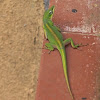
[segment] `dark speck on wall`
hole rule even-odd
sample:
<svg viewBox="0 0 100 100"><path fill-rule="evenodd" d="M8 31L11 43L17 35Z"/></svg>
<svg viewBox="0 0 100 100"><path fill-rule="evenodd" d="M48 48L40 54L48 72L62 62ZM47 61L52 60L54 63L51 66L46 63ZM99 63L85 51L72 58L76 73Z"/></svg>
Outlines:
<svg viewBox="0 0 100 100"><path fill-rule="evenodd" d="M82 97L82 100L86 100L88 99L84 97L83 99Z"/></svg>
<svg viewBox="0 0 100 100"><path fill-rule="evenodd" d="M75 13L77 12L77 9L72 9L72 12Z"/></svg>

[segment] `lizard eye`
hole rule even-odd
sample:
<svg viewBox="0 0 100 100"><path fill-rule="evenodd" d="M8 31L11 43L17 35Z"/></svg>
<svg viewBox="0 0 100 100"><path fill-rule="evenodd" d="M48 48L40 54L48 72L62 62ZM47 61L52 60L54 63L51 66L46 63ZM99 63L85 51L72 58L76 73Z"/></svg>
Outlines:
<svg viewBox="0 0 100 100"><path fill-rule="evenodd" d="M54 13L52 11L48 11L50 12L48 13L52 15Z"/></svg>

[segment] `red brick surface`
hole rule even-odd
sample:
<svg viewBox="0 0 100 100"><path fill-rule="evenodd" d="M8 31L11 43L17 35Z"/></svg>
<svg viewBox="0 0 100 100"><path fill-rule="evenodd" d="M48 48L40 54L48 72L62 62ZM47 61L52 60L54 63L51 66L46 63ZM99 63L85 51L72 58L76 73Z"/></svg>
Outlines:
<svg viewBox="0 0 100 100"><path fill-rule="evenodd" d="M80 50L75 49L71 48L71 46L70 45L66 46L66 51L68 70L69 80L71 89L73 94L75 98L75 100L100 100L99 92L100 88L100 73L99 75L100 69L100 40L99 36L93 36L95 35L99 35L99 22L97 21L98 13L97 15L99 3L97 0L96 2L88 0L82 0L84 1L76 0L77 1L69 0L51 0L50 5L50 6L55 5L55 13L53 19L53 21L57 26L61 27L62 33L65 39L70 37L74 40L75 44L80 43L85 44L89 44L88 46L80 47ZM72 100L68 91L64 76L62 64L61 60L61 56L57 50L53 51L49 54L48 55L48 50L43 49L42 53L40 70L39 75L37 89L36 96L36 100ZM77 12L72 12L72 8L77 10ZM47 41L48 40L44 40L44 45ZM90 20L90 16L93 17ZM97 14L93 16L92 16L93 14ZM96 12L92 11L96 10ZM85 99L82 98L87 98Z"/></svg>
<svg viewBox="0 0 100 100"><path fill-rule="evenodd" d="M50 4L50 8L53 5L55 5L55 11L53 19L53 22L63 30L61 31L71 32L75 32L80 33L80 32L85 34L86 33L94 33L98 34L99 33L100 17L99 18L100 14L100 8L99 10L100 6L100 0L73 0L75 1L71 0L49 0L51 1ZM78 11L76 12L72 12L73 9L75 9Z"/></svg>

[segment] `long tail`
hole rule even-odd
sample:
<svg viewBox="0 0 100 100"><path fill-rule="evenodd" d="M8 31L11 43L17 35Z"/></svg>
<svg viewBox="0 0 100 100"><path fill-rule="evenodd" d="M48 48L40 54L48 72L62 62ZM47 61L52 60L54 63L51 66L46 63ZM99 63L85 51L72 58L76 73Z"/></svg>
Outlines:
<svg viewBox="0 0 100 100"><path fill-rule="evenodd" d="M68 75L67 66L66 57L65 48L59 50L62 58L63 68L66 81L68 89L69 92L71 97L72 97L72 100L74 100L74 96L72 94L69 83Z"/></svg>

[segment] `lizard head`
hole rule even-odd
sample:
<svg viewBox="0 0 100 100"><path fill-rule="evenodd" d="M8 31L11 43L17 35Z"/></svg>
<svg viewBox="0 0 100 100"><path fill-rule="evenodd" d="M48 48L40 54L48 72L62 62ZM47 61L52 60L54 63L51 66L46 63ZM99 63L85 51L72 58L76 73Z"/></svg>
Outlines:
<svg viewBox="0 0 100 100"><path fill-rule="evenodd" d="M55 7L53 5L52 7L45 11L44 16L45 19L52 19L52 17L54 13L54 9Z"/></svg>

